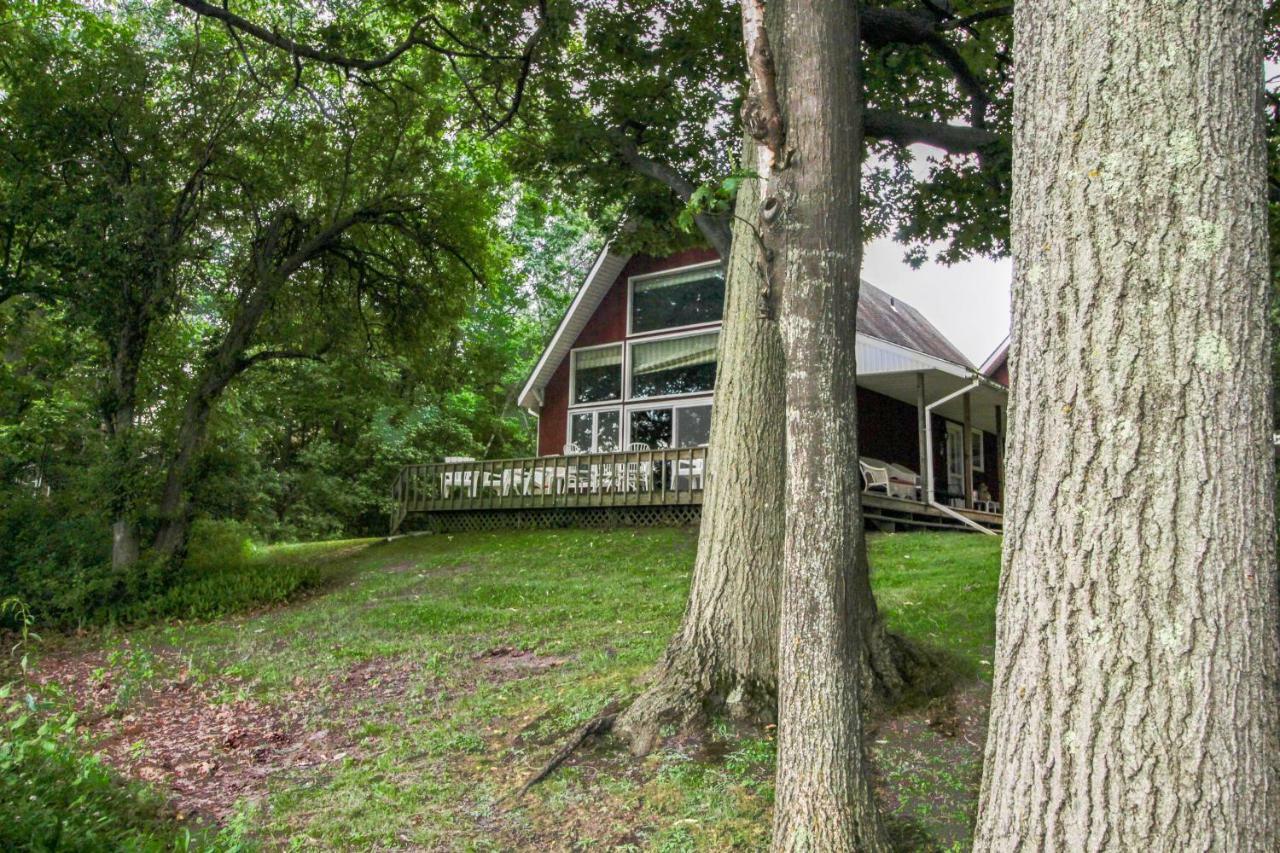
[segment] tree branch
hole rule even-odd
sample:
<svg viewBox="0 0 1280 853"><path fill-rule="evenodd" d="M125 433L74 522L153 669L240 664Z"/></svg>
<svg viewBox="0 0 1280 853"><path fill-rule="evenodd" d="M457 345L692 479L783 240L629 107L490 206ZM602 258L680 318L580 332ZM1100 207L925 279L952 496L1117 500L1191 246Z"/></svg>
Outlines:
<svg viewBox="0 0 1280 853"><path fill-rule="evenodd" d="M860 12L862 40L871 47L882 47L894 44L925 46L948 67L961 91L972 102L971 121L975 127L985 126L985 114L991 100L981 82L957 50L941 33L954 28L955 20L942 20L926 11L888 8L868 8ZM997 16L991 13L987 18Z"/></svg>
<svg viewBox="0 0 1280 853"><path fill-rule="evenodd" d="M765 22L764 0L742 0L743 29L750 83L748 93L742 107L742 118L746 132L766 147L770 155L770 162L761 163L765 174L784 164L785 122L782 114L776 80L776 69Z"/></svg>
<svg viewBox="0 0 1280 853"><path fill-rule="evenodd" d="M954 125L912 117L886 111L869 109L864 112L864 131L867 136L903 145L920 143L930 145L954 153L984 153L1004 142L1005 138L1002 134L981 128Z"/></svg>
<svg viewBox="0 0 1280 853"><path fill-rule="evenodd" d="M283 50L296 57L300 57L351 70L370 71L389 65L413 47L428 44L427 40L419 32L428 21L427 17L418 18L411 27L409 35L400 43L380 56L369 58L358 58L316 48L306 45L267 29L222 7L200 0L172 0L176 3L202 16L213 18L262 42Z"/></svg>
<svg viewBox="0 0 1280 853"><path fill-rule="evenodd" d="M954 46L939 34L934 33L926 42L927 46L951 71L959 88L971 100L971 123L976 127L985 127L985 116L987 108L990 104L990 99L980 81Z"/></svg>
<svg viewBox="0 0 1280 853"><path fill-rule="evenodd" d="M520 66L511 102L503 115L486 130L486 137L491 137L514 119L522 103L528 80L531 74L534 54L547 25L547 7L546 0L539 0L539 23L528 40L520 58Z"/></svg>
<svg viewBox="0 0 1280 853"><path fill-rule="evenodd" d="M380 56L366 58L356 57L311 46L266 28L230 11L225 5L218 6L203 0L171 0L189 10L223 22L232 33L242 32L266 44L287 52L293 59L296 68L294 87L299 85L302 71L301 60L308 59L351 71L368 72L390 65L412 48L421 47L447 57L452 64L458 59L475 59L493 62L516 62L519 66L510 103L505 106L502 115L493 120L467 86L469 94L489 124L485 134L491 136L509 124L518 112L523 100L537 47L545 32L548 17L546 0L537 0L538 23L519 53L499 54L471 45L450 29L434 15L424 15L415 20L404 40ZM436 27L459 48L450 47L427 36L424 31L428 27ZM237 44L248 64L248 56L236 37ZM455 73L467 84L455 64Z"/></svg>
<svg viewBox="0 0 1280 853"><path fill-rule="evenodd" d="M972 32L971 27L976 24L997 18L1011 16L1015 10L1012 4L993 8L971 14L962 18L954 18L940 24L938 29L945 30L963 29Z"/></svg>
<svg viewBox="0 0 1280 853"><path fill-rule="evenodd" d="M935 17L923 11L892 8L871 7L859 9L859 16L862 41L873 47L882 47L891 44L919 45L925 43L928 38L936 33L939 25Z"/></svg>
<svg viewBox="0 0 1280 853"><path fill-rule="evenodd" d="M616 129L609 134L622 160L635 172L659 183L671 190L683 203L688 204L698 186L669 165L641 154L634 140L622 131ZM719 254L723 260L727 261L732 238L731 228L726 218L700 213L693 217L702 234Z"/></svg>

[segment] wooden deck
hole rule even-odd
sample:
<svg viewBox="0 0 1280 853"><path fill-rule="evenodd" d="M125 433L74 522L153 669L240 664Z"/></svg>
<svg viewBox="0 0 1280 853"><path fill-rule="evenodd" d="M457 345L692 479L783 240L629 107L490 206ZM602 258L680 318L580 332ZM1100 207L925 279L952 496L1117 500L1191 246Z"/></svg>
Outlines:
<svg viewBox="0 0 1280 853"><path fill-rule="evenodd" d="M393 508L390 527L394 535L411 513L467 513L490 510L509 516L512 510L530 511L574 509L695 506L702 504L707 462L707 447L601 453L410 465L401 470L392 487ZM868 523L886 531L902 528L967 529L965 525L937 508L918 501L864 492L863 505ZM1003 519L997 514L959 509L955 510L983 526L999 531Z"/></svg>
<svg viewBox="0 0 1280 853"><path fill-rule="evenodd" d="M403 468L392 487L393 509L391 528L394 534L408 514L459 511L692 505L701 504L706 461L706 447L584 454L415 465Z"/></svg>

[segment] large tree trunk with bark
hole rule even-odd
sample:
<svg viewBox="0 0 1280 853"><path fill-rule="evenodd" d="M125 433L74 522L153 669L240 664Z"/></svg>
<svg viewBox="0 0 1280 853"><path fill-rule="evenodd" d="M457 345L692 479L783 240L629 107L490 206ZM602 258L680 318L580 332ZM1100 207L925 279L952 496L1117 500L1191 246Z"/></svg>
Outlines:
<svg viewBox="0 0 1280 853"><path fill-rule="evenodd" d="M1018 49L1012 226L1015 269L1006 541L999 606L994 694L975 847L982 850L1280 850L1280 678L1270 401L1265 161L1261 122L1261 3L1108 2L1083 8L1070 0L1018 4L1015 24Z"/></svg>
<svg viewBox="0 0 1280 853"><path fill-rule="evenodd" d="M175 451L168 464L158 509L161 522L152 548L160 559L170 562L180 561L185 555L191 528L191 509L187 496L188 475L207 439L210 418L216 405L233 379L254 363L246 354L256 339L257 331L271 304L285 283L285 278L261 268L238 302L237 310L227 331L196 378L195 385L184 406Z"/></svg>
<svg viewBox="0 0 1280 853"><path fill-rule="evenodd" d="M745 181L738 194L732 248L726 266L726 301L718 354L716 404L713 408L708 474L697 555L685 617L646 689L619 718L614 731L629 740L634 753L648 753L663 725L684 728L722 710L745 720L773 721L776 684L777 600L778 568L782 557L783 414L784 395L781 345L776 323L759 318L758 301L762 279L757 263L759 250L753 231L742 219L756 216L759 198L754 181ZM744 150L743 169L754 169L753 143Z"/></svg>
<svg viewBox="0 0 1280 853"><path fill-rule="evenodd" d="M763 0L744 2L744 34L753 76L750 99L766 178L760 221L770 253L766 259L777 308L785 361L786 472L784 561L780 589L778 703L779 742L773 848L777 850L872 851L886 847L867 772L862 723L862 672L865 660L860 611L864 581L855 575L866 568L857 445L855 337L861 249L859 190L862 117L857 5L807 0L770 2L766 19ZM774 69L775 62L777 102L771 104ZM776 60L770 56L770 39L777 47Z"/></svg>
<svg viewBox="0 0 1280 853"><path fill-rule="evenodd" d="M718 354L716 405L713 409L708 474L696 560L684 618L643 693L620 715L614 729L638 755L648 754L666 726L686 731L720 712L747 723L767 723L776 720L778 616L778 584L783 552L785 457L783 352L776 321L761 315L763 278L759 243L753 224L761 205L756 180L742 183L735 204L732 246L726 265L726 300ZM864 539L855 561L860 631L864 640L863 695L874 705L885 706L918 689L931 692L945 686L935 657L887 629L878 613L870 585ZM748 139L743 148L742 169L748 173L757 169L754 140Z"/></svg>

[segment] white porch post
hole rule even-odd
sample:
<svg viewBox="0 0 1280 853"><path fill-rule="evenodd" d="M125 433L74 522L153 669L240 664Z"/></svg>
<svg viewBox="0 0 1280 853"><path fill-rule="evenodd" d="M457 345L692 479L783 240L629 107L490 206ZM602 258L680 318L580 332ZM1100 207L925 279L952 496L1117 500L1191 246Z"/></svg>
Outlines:
<svg viewBox="0 0 1280 853"><path fill-rule="evenodd" d="M929 495L924 494L925 484L929 482L929 474L932 463L929 453L928 444L929 414L927 410L925 382L925 375L922 371L916 373L917 383L918 444L919 467L918 471L922 488L920 498L926 502L930 499Z"/></svg>
<svg viewBox="0 0 1280 853"><path fill-rule="evenodd" d="M963 470L964 506L969 509L973 509L973 467L971 409L971 395L967 393L962 396L963 416L963 434L962 438L963 458Z"/></svg>

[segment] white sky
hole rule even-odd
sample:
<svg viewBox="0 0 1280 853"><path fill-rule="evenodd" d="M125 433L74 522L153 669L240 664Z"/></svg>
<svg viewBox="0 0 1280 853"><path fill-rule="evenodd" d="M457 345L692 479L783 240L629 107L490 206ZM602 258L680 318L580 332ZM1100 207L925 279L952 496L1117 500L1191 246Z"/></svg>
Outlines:
<svg viewBox="0 0 1280 853"><path fill-rule="evenodd" d="M949 266L928 261L917 270L904 263L905 248L886 238L870 243L863 256L862 278L915 307L959 348L976 366L980 365L1008 333L1010 321L1011 260L1006 258L997 261L981 258Z"/></svg>
<svg viewBox="0 0 1280 853"><path fill-rule="evenodd" d="M978 367L1008 334L1010 326L1012 265L1009 258L996 261L980 258L949 266L929 261L916 270L904 263L905 247L886 238L874 241L865 248L861 273L864 279L916 308ZM922 179L928 170L928 157L944 154L940 150L918 144L910 147L915 158L911 169ZM938 254L940 246L932 246L926 255L931 259Z"/></svg>

